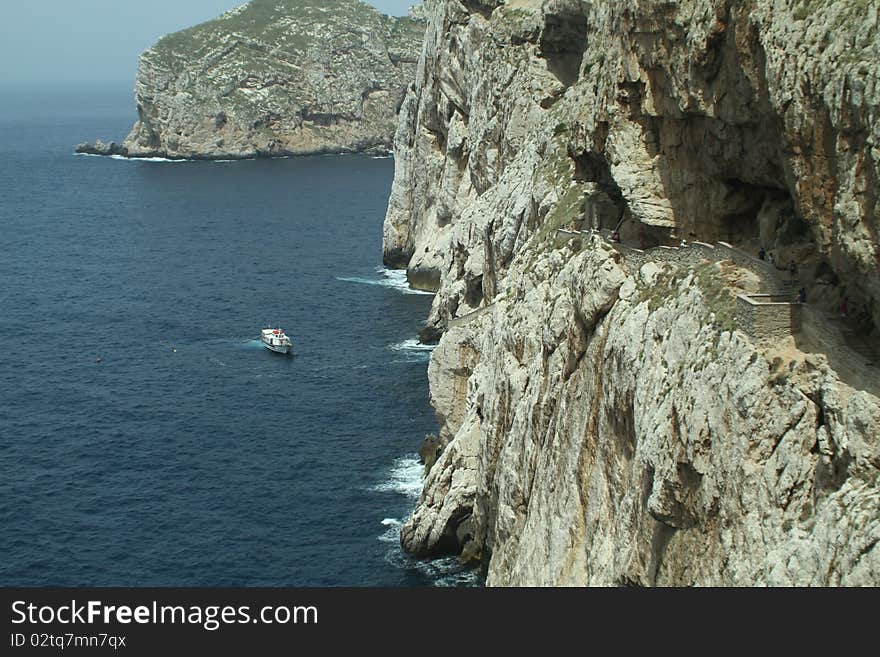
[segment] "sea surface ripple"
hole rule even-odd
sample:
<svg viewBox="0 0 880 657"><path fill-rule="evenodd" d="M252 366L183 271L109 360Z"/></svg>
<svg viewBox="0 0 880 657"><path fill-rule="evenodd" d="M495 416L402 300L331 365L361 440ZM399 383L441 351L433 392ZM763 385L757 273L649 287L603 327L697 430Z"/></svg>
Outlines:
<svg viewBox="0 0 880 657"><path fill-rule="evenodd" d="M132 120L128 93L89 92L73 87L53 93L33 89L6 95L0 113L0 342L0 585L263 586L380 586L460 584L472 581L453 561L418 561L401 553L395 533L415 504L422 472L414 457L421 436L436 428L427 397L426 364L429 353L414 340L432 297L410 292L397 274L380 268L381 230L394 161L361 156L222 162L121 162L110 158L73 156L71 146L80 141L125 133ZM281 324L294 339L295 357L268 353L256 339L262 326Z"/></svg>

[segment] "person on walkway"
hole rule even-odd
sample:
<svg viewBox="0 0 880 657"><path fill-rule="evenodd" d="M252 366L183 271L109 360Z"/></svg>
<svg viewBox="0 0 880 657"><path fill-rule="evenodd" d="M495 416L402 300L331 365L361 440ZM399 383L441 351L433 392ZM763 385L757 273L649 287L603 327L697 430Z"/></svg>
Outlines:
<svg viewBox="0 0 880 657"><path fill-rule="evenodd" d="M766 256L766 251L762 245L758 253L758 258L763 261L765 260Z"/></svg>
<svg viewBox="0 0 880 657"><path fill-rule="evenodd" d="M805 304L807 300L807 293L805 287L803 287L798 291L797 298L797 303Z"/></svg>
<svg viewBox="0 0 880 657"><path fill-rule="evenodd" d="M840 315L845 318L847 317L848 309L848 298L849 297L845 296L842 301L840 307Z"/></svg>
<svg viewBox="0 0 880 657"><path fill-rule="evenodd" d="M791 261L789 269L790 274L791 278L792 281L796 280L797 274L797 267L795 261Z"/></svg>
<svg viewBox="0 0 880 657"><path fill-rule="evenodd" d="M770 252L768 258L771 265L775 266L775 260L773 252Z"/></svg>

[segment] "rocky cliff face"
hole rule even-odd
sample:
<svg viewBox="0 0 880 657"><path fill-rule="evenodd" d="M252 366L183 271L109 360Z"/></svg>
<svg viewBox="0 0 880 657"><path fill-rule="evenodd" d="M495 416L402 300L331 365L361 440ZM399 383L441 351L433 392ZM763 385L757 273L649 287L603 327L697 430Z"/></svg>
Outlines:
<svg viewBox="0 0 880 657"><path fill-rule="evenodd" d="M558 243L556 229L617 228L625 243L643 248L685 240L728 241L749 252L764 247L779 264L797 263L799 280L816 309L836 307L842 297L859 310L862 329L875 341L880 313L880 216L876 200L880 170L880 19L876 2L783 0L721 1L438 0L429 5L430 22L415 84L404 100L396 141L396 174L385 225L385 261L408 269L412 285L438 291L423 338L441 339L428 371L445 449L428 476L420 505L401 533L404 546L420 555L453 550L484 562L490 584L880 584L880 410L876 371L862 361L846 368L834 343L797 336L771 346L754 344L735 327L733 294L753 287L755 274L730 263L633 265L596 235Z"/></svg>
<svg viewBox="0 0 880 657"><path fill-rule="evenodd" d="M412 17L395 18L384 15L358 0L253 0L209 22L165 37L141 56L135 91L140 120L117 152L134 157L207 158L212 159L386 150L391 147L398 110L406 86L412 82L425 28L425 21Z"/></svg>

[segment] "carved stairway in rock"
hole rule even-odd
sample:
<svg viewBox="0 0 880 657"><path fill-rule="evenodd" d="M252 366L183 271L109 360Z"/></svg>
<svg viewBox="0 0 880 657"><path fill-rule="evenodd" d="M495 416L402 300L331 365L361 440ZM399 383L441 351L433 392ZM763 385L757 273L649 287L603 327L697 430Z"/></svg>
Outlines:
<svg viewBox="0 0 880 657"><path fill-rule="evenodd" d="M773 294L782 295L792 300L794 300L800 290L801 284L798 279L786 279L777 275L775 283L771 292Z"/></svg>
<svg viewBox="0 0 880 657"><path fill-rule="evenodd" d="M819 311L822 319L835 329L844 346L859 357L867 367L877 367L880 362L880 354L875 346L867 339L865 335L844 318L834 314ZM790 299L795 298L801 285L799 280L786 279L784 274L775 274L774 293L785 296Z"/></svg>

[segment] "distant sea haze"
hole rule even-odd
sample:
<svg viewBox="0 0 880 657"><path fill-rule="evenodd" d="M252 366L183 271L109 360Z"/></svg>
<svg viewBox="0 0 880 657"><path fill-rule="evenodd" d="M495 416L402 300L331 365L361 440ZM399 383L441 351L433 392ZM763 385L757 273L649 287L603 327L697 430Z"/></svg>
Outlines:
<svg viewBox="0 0 880 657"><path fill-rule="evenodd" d="M398 531L421 489L422 467L415 458L422 436L437 429L427 397L426 365L431 351L415 340L432 297L409 290L401 274L381 268L381 231L394 161L358 156L227 162L141 162L72 155L74 144L100 136L122 138L132 123L131 93L126 89L65 88L54 97L47 91L17 93L0 111L0 219L3 248L0 258L0 335L5 351L0 377L0 581L3 585L258 586L396 586L474 583L454 560L418 561L400 552ZM294 357L271 354L256 340L262 326L281 325L294 340Z"/></svg>
<svg viewBox="0 0 880 657"><path fill-rule="evenodd" d="M201 23L243 4L248 0L152 0L148 2L110 2L106 0L43 0L39 2L4 2L3 19L5 25L14 27L4 30L0 42L0 84L30 84L50 88L65 84L100 89L132 87L137 68L138 56L163 36ZM406 15L410 6L417 4L416 0L367 0L385 14ZM316 5L324 4L324 0L315 0Z"/></svg>

